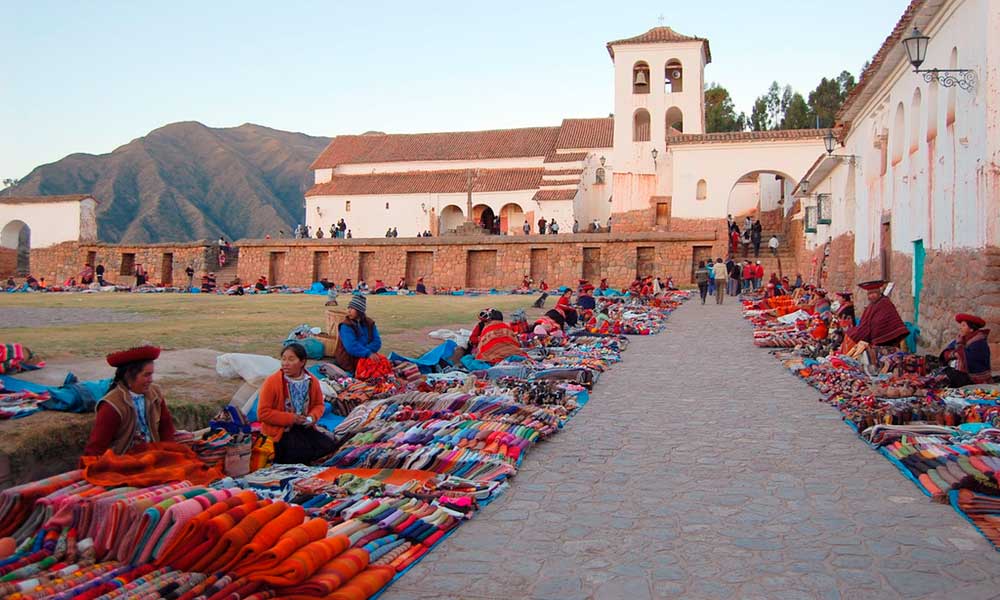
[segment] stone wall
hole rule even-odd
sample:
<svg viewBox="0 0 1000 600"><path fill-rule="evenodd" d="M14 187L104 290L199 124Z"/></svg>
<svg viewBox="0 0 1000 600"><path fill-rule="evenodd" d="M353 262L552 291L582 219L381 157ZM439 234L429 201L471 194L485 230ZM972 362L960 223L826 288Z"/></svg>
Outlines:
<svg viewBox="0 0 1000 600"><path fill-rule="evenodd" d="M417 277L424 277L429 288L493 287L516 288L526 273L543 274L551 285L571 284L586 273L591 279L608 278L611 286L624 287L636 277L640 255L647 261L641 268L653 268L653 275L673 276L679 284L689 284L697 249L712 248L716 242L714 233L616 233L609 234L571 234L552 236L526 236L327 240L265 240L241 241L238 274L245 281L252 281L265 274L272 282L298 286L310 285L318 271L338 283L349 277L355 282L364 277L370 285L377 278L392 286L404 275L412 286ZM482 273L486 264L492 272Z"/></svg>
<svg viewBox="0 0 1000 600"><path fill-rule="evenodd" d="M0 277L5 279L15 275L17 266L17 250L9 248L0 248Z"/></svg>
<svg viewBox="0 0 1000 600"><path fill-rule="evenodd" d="M143 264L150 274L150 282L171 284L163 279L165 266L170 265L172 272L171 282L175 285L184 283L184 271L189 264L195 269L197 278L207 269L217 269L217 246L204 242L168 244L132 245L120 245L97 243L68 242L45 248L31 250L31 271L37 277L44 277L53 284L60 284L68 278L77 276L88 261L94 266L102 264L106 267L105 280L115 283L133 284L134 264Z"/></svg>

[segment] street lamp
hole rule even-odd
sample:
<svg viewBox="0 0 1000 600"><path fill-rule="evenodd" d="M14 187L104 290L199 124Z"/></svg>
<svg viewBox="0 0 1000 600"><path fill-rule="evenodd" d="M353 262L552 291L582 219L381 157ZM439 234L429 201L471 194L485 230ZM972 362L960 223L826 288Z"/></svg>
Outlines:
<svg viewBox="0 0 1000 600"><path fill-rule="evenodd" d="M651 152L652 157L655 162L658 156L658 150L655 148L653 148Z"/></svg>
<svg viewBox="0 0 1000 600"><path fill-rule="evenodd" d="M977 76L975 70L965 69L919 69L925 60L930 38L922 33L918 28L914 27L909 37L903 39L902 43L906 50L909 61L914 69L914 73L922 74L925 82L930 83L935 81L944 87L951 87L958 86L965 91L972 91L977 85Z"/></svg>
<svg viewBox="0 0 1000 600"><path fill-rule="evenodd" d="M828 155L832 155L833 151L835 150L837 141L832 129L828 131L824 137L824 144Z"/></svg>
<svg viewBox="0 0 1000 600"><path fill-rule="evenodd" d="M809 182L807 179L803 179L799 184L799 188L802 194L808 196Z"/></svg>

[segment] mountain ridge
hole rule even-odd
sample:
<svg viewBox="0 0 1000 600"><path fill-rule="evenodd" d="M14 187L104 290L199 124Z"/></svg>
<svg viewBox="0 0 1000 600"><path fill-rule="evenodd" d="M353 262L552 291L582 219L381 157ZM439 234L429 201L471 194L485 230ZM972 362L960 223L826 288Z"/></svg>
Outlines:
<svg viewBox="0 0 1000 600"><path fill-rule="evenodd" d="M331 139L249 123L233 127L213 128L196 121L181 121L161 126L104 154L72 153L57 161L35 167L10 193L22 195L93 194L99 201L97 213L99 239L104 242L127 243L187 242L201 239L261 237L291 230L302 216L303 194L313 182L309 165Z"/></svg>

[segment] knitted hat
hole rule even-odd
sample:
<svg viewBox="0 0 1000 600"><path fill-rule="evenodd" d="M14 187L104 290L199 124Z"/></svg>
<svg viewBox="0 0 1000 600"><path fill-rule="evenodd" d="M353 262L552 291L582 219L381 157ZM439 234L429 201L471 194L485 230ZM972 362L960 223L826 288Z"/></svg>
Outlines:
<svg viewBox="0 0 1000 600"><path fill-rule="evenodd" d="M366 314L366 307L367 301L365 296L361 295L354 295L351 300L348 306L349 309L353 308L357 311L362 314Z"/></svg>
<svg viewBox="0 0 1000 600"><path fill-rule="evenodd" d="M955 317L956 322L965 322L971 326L978 327L980 328L985 327L986 323L985 320L980 317L971 314L963 313L958 313Z"/></svg>
<svg viewBox="0 0 1000 600"><path fill-rule="evenodd" d="M160 348L152 345L143 345L145 346L135 347L106 355L106 359L109 365L116 368L134 362L152 360L156 360L160 354Z"/></svg>

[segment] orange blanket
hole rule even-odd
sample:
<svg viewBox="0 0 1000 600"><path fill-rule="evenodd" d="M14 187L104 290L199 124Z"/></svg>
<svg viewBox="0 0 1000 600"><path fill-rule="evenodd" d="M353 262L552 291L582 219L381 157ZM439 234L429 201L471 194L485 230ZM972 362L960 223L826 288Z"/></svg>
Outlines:
<svg viewBox="0 0 1000 600"><path fill-rule="evenodd" d="M425 482L439 474L432 471L400 469L369 469L357 468L351 469L329 468L315 476L324 480L333 482L342 474L349 473L361 478L374 479L390 485L401 485L413 480Z"/></svg>
<svg viewBox="0 0 1000 600"><path fill-rule="evenodd" d="M150 444L142 451L130 454L118 455L109 450L97 457L86 456L81 459L84 465L84 479L92 484L107 487L127 485L137 487L146 487L166 483L186 480L195 485L205 484L221 479L224 475L218 467L211 467L202 462L190 447L171 442L159 442Z"/></svg>

